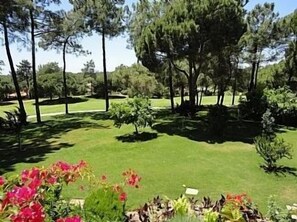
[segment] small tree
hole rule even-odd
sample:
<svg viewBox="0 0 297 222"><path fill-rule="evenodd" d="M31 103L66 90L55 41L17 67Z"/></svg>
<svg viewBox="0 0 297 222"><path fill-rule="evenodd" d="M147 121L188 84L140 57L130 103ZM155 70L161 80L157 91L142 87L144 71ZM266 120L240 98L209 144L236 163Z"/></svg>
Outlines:
<svg viewBox="0 0 297 222"><path fill-rule="evenodd" d="M123 103L112 104L110 111L111 117L114 121L114 125L119 128L124 124L133 124L135 128L135 134L139 133L138 129L141 127L145 127L150 126L151 128L153 121L153 116L151 107L149 99L145 98L138 97L134 97L133 100L128 100L127 102Z"/></svg>
<svg viewBox="0 0 297 222"><path fill-rule="evenodd" d="M265 164L260 167L264 168L266 171L271 172L277 170L277 166L276 162L281 159L284 158L291 159L292 157L292 149L290 144L285 143L285 142L282 138L278 138L276 137L272 139L272 138L265 136L260 136L255 138L255 144L257 153L264 159L265 163Z"/></svg>
<svg viewBox="0 0 297 222"><path fill-rule="evenodd" d="M274 128L275 130L275 121L274 117L273 117L271 112L270 109L267 109L265 113L263 114L261 124L262 122L262 133L268 137L274 137L275 135Z"/></svg>

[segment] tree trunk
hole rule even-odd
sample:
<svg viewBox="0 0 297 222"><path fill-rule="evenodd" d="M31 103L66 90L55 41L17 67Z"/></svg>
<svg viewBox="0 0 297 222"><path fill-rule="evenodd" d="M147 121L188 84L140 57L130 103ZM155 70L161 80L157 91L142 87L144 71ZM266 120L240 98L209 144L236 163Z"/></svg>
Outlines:
<svg viewBox="0 0 297 222"><path fill-rule="evenodd" d="M103 28L102 35L102 43L103 59L103 64L104 80L104 93L106 104L106 113L109 109L109 104L108 87L108 83L106 67L106 59L105 42L105 32Z"/></svg>
<svg viewBox="0 0 297 222"><path fill-rule="evenodd" d="M217 85L214 85L213 91L213 95L215 95L217 87Z"/></svg>
<svg viewBox="0 0 297 222"><path fill-rule="evenodd" d="M27 122L27 117L25 109L21 95L19 85L17 79L16 71L15 70L11 53L10 48L8 36L8 30L6 25L4 22L3 26L5 45L7 55L10 66L11 72L12 77L16 92L19 105L20 113L21 115L20 120L22 124L26 124Z"/></svg>
<svg viewBox="0 0 297 222"><path fill-rule="evenodd" d="M220 104L222 106L224 101L224 97L225 93L223 92L222 91Z"/></svg>
<svg viewBox="0 0 297 222"><path fill-rule="evenodd" d="M185 103L184 102L184 85L182 85L181 88L181 104Z"/></svg>
<svg viewBox="0 0 297 222"><path fill-rule="evenodd" d="M200 91L196 90L196 106L200 105L199 104L199 92Z"/></svg>
<svg viewBox="0 0 297 222"><path fill-rule="evenodd" d="M31 99L31 95L30 84L29 79L30 78L26 77L27 91L27 96L30 100Z"/></svg>
<svg viewBox="0 0 297 222"><path fill-rule="evenodd" d="M250 82L249 86L248 91L249 92L253 91L255 88L255 77L256 71L257 61L257 57L258 47L256 44L253 51L254 55L253 56L252 66L252 70L251 73Z"/></svg>
<svg viewBox="0 0 297 222"><path fill-rule="evenodd" d="M221 91L218 91L217 98L217 105L219 105L220 101L220 95L221 97L220 92Z"/></svg>
<svg viewBox="0 0 297 222"><path fill-rule="evenodd" d="M237 86L237 82L236 77L233 84L233 88L232 101L232 105L234 106L235 105L235 101Z"/></svg>
<svg viewBox="0 0 297 222"><path fill-rule="evenodd" d="M255 81L254 87L256 90L258 77L258 72L260 63L260 59L257 61L255 73L255 78L254 83Z"/></svg>
<svg viewBox="0 0 297 222"><path fill-rule="evenodd" d="M170 95L171 105L171 109L172 113L175 113L174 104L174 95L173 82L172 73L173 75L172 70L172 65L170 61L169 64L169 81Z"/></svg>
<svg viewBox="0 0 297 222"><path fill-rule="evenodd" d="M34 11L30 10L31 32L31 38L32 62L32 70L33 86L34 90L35 106L36 115L37 123L41 123L41 118L39 106L38 91L37 79L36 70L36 65L35 46L35 35L34 37L35 31L35 24L34 19L33 12Z"/></svg>
<svg viewBox="0 0 297 222"><path fill-rule="evenodd" d="M189 61L189 76L188 80L189 90L189 98L191 113L193 115L195 111L195 106L196 92L197 88L196 86L196 82L194 80L193 70L193 66L192 61Z"/></svg>
<svg viewBox="0 0 297 222"><path fill-rule="evenodd" d="M203 87L200 93L200 97L199 104L200 107L202 105L203 91Z"/></svg>
<svg viewBox="0 0 297 222"><path fill-rule="evenodd" d="M138 135L139 133L137 125L134 125L135 129L135 134Z"/></svg>
<svg viewBox="0 0 297 222"><path fill-rule="evenodd" d="M67 42L68 38L64 43L63 48L63 81L64 89L65 105L65 114L69 114L68 105L68 90L67 85L66 68L66 52Z"/></svg>

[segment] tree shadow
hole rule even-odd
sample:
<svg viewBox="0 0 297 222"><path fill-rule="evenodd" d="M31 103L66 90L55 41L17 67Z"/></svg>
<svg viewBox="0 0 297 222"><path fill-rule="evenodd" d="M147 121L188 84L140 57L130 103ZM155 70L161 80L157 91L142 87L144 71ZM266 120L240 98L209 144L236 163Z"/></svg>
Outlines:
<svg viewBox="0 0 297 222"><path fill-rule="evenodd" d="M0 101L0 106L6 106L15 104L15 105L17 104L12 102L6 101Z"/></svg>
<svg viewBox="0 0 297 222"><path fill-rule="evenodd" d="M262 165L260 167L264 169L266 173L271 174L273 173L274 174L277 176L284 176L291 175L297 177L297 168L293 167L283 166L284 165L277 166L272 169L268 169L266 166Z"/></svg>
<svg viewBox="0 0 297 222"><path fill-rule="evenodd" d="M261 134L261 125L259 122L247 121L238 121L234 119L229 121L227 126L224 130L223 135L219 137L212 135L209 131L209 127L207 119L204 115L199 115L194 118L190 118L182 116L174 115L168 115L160 119L155 125L154 123L153 129L160 133L165 133L169 135L176 135L188 138L188 139L196 141L200 141L210 143L223 143L227 141L242 142L246 143L253 144L255 137Z"/></svg>
<svg viewBox="0 0 297 222"><path fill-rule="evenodd" d="M84 128L101 129L107 129L110 127L91 121L87 121L87 119L72 114L72 115L61 116L57 116L50 120L46 121L41 125L36 124L32 123L25 127L21 134L22 140L22 152L18 147L16 135L12 135L5 132L0 133L0 174L15 170L14 164L18 163L36 163L46 159L46 154L52 153L56 152L61 149L70 148L76 144L72 143L66 143L58 142L61 136L72 130Z"/></svg>
<svg viewBox="0 0 297 222"><path fill-rule="evenodd" d="M103 111L100 111L96 112L86 112L76 113L72 113L65 115L61 115L54 117L57 119L61 119L74 118L72 117L78 118L82 118L80 119L86 118L90 118L92 120L97 120L95 121L104 120L110 120L110 116L108 112Z"/></svg>
<svg viewBox="0 0 297 222"><path fill-rule="evenodd" d="M122 142L127 143L139 142L143 142L155 139L159 136L158 135L157 133L145 132L141 132L143 133L135 134L136 133L130 134L126 134L121 136L117 136L116 139Z"/></svg>
<svg viewBox="0 0 297 222"><path fill-rule="evenodd" d="M38 104L42 106L45 105L54 105L65 104L65 98L57 98L59 99L45 100L42 101ZM88 101L88 99L87 98L73 97L68 97L68 104L72 104L84 102ZM35 106L35 103L34 104Z"/></svg>

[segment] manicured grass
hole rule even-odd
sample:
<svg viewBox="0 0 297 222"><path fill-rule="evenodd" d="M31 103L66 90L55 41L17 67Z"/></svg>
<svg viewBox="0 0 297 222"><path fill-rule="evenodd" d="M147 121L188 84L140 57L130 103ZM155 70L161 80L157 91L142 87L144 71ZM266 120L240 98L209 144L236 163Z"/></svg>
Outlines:
<svg viewBox="0 0 297 222"><path fill-rule="evenodd" d="M82 99L71 104L69 104L69 112L74 111L95 110L105 110L105 100L101 99L87 98L82 98ZM41 105L40 108L42 114L64 112L65 108L64 104L55 104L53 105ZM0 116L4 116L4 111L11 111L17 107L17 101L13 101L8 104L0 103ZM170 99L151 99L152 105L154 107L170 107ZM28 115L35 115L34 100L25 100L24 102L27 114ZM203 97L202 104L206 105L211 104L216 104L216 96L209 96L207 97ZM232 100L232 96L226 96L225 101L225 105L230 105ZM124 101L124 99L111 99L109 103L114 103ZM180 98L175 98L176 103L180 104ZM236 102L238 101L238 97L236 97ZM40 100L43 101L45 100Z"/></svg>
<svg viewBox="0 0 297 222"><path fill-rule="evenodd" d="M131 134L133 130L133 126L125 126L120 129L115 128L112 121L107 118L105 114L100 113L94 114L74 114L67 116L58 116L48 119L43 126L38 127L34 124L30 124L24 132L23 137L26 150L22 152L14 150L11 146L13 138L5 136L0 137L0 171L11 174L36 165L49 165L55 161L62 160L74 163L82 159L88 162L94 171L95 175L107 175L109 180L116 182L121 180L121 171L131 168L137 171L143 177L141 189L128 191L128 206L133 208L157 195L166 196L173 198L177 197L184 192L183 184L199 189L198 199L208 195L217 200L221 194L246 192L259 206L262 211L266 211L268 197L273 194L277 195L277 199L282 205L295 203L297 195L297 177L289 174L281 175L267 174L258 166L263 162L256 153L252 142L254 137L259 134L260 130L257 123L245 122L230 122L223 138L217 139L210 137L207 131L206 123L203 118L192 120L181 117L173 116L166 112L160 115L152 130L146 129L146 133L136 141L132 142ZM288 142L293 143L294 155L292 160L283 160L281 164L292 167L297 167L297 146L296 141L297 131L285 129L279 134ZM69 186L64 193L65 198L84 197L85 191L79 191L78 186Z"/></svg>

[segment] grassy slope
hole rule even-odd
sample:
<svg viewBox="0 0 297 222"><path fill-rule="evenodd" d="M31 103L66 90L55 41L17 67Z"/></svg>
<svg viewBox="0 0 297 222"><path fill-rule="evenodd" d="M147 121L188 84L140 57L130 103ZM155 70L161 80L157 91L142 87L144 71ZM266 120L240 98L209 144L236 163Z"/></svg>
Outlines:
<svg viewBox="0 0 297 222"><path fill-rule="evenodd" d="M105 101L102 99L94 99L92 98L78 103L70 104L69 107L70 112L72 111L95 110L104 110L105 108ZM56 105L46 105L40 106L41 112L43 114L47 113L64 112L64 104L60 104ZM170 105L170 100L168 99L152 99L152 106L157 107L169 107ZM10 111L16 108L17 106L17 102L13 100L13 104L5 105L0 103L0 116L4 116L4 111ZM25 106L27 113L27 115L33 115L35 114L34 101L32 100L25 100ZM215 104L216 102L216 97L214 96L210 96L208 97L204 97L202 101L203 101L203 104ZM225 101L226 106L231 104L231 96L226 96ZM111 103L116 102L120 102L124 100L122 99L110 99ZM180 104L180 99L176 97L175 101Z"/></svg>
<svg viewBox="0 0 297 222"><path fill-rule="evenodd" d="M86 160L92 167L96 175L106 174L111 181L118 181L123 170L130 168L135 169L143 178L141 189L129 192L129 206L137 206L156 195L166 195L170 197L178 197L183 191L182 184L200 189L199 197L209 195L214 198L218 198L221 193L236 193L247 192L260 207L265 212L268 195L277 194L277 199L283 204L291 204L296 202L297 192L297 178L288 174L286 177L266 174L259 167L261 160L257 155L252 144L246 140L247 136L240 137L235 135L218 142L210 142L205 134L200 132L198 128L192 128L198 124L192 121L170 125L174 119L164 119L156 124L155 129L159 131L157 138L147 141L131 143L119 141L116 137L133 132L133 126L125 126L120 129L113 128L111 120L104 120L101 115L91 115L78 114L67 117L56 117L47 122L43 127L27 129L24 136L28 139L24 143L33 143L27 147L36 149L17 154L10 159L3 157L0 169L4 166L11 172L17 172L34 165L49 165L58 160L63 160L71 162L76 162L82 159ZM281 135L289 142L294 144L294 155L293 160L281 162L289 166L297 166L297 148L296 139L297 131L284 131ZM78 191L78 186L73 186L66 189L65 197L84 197L84 192ZM253 134L254 129L250 128L248 133Z"/></svg>

